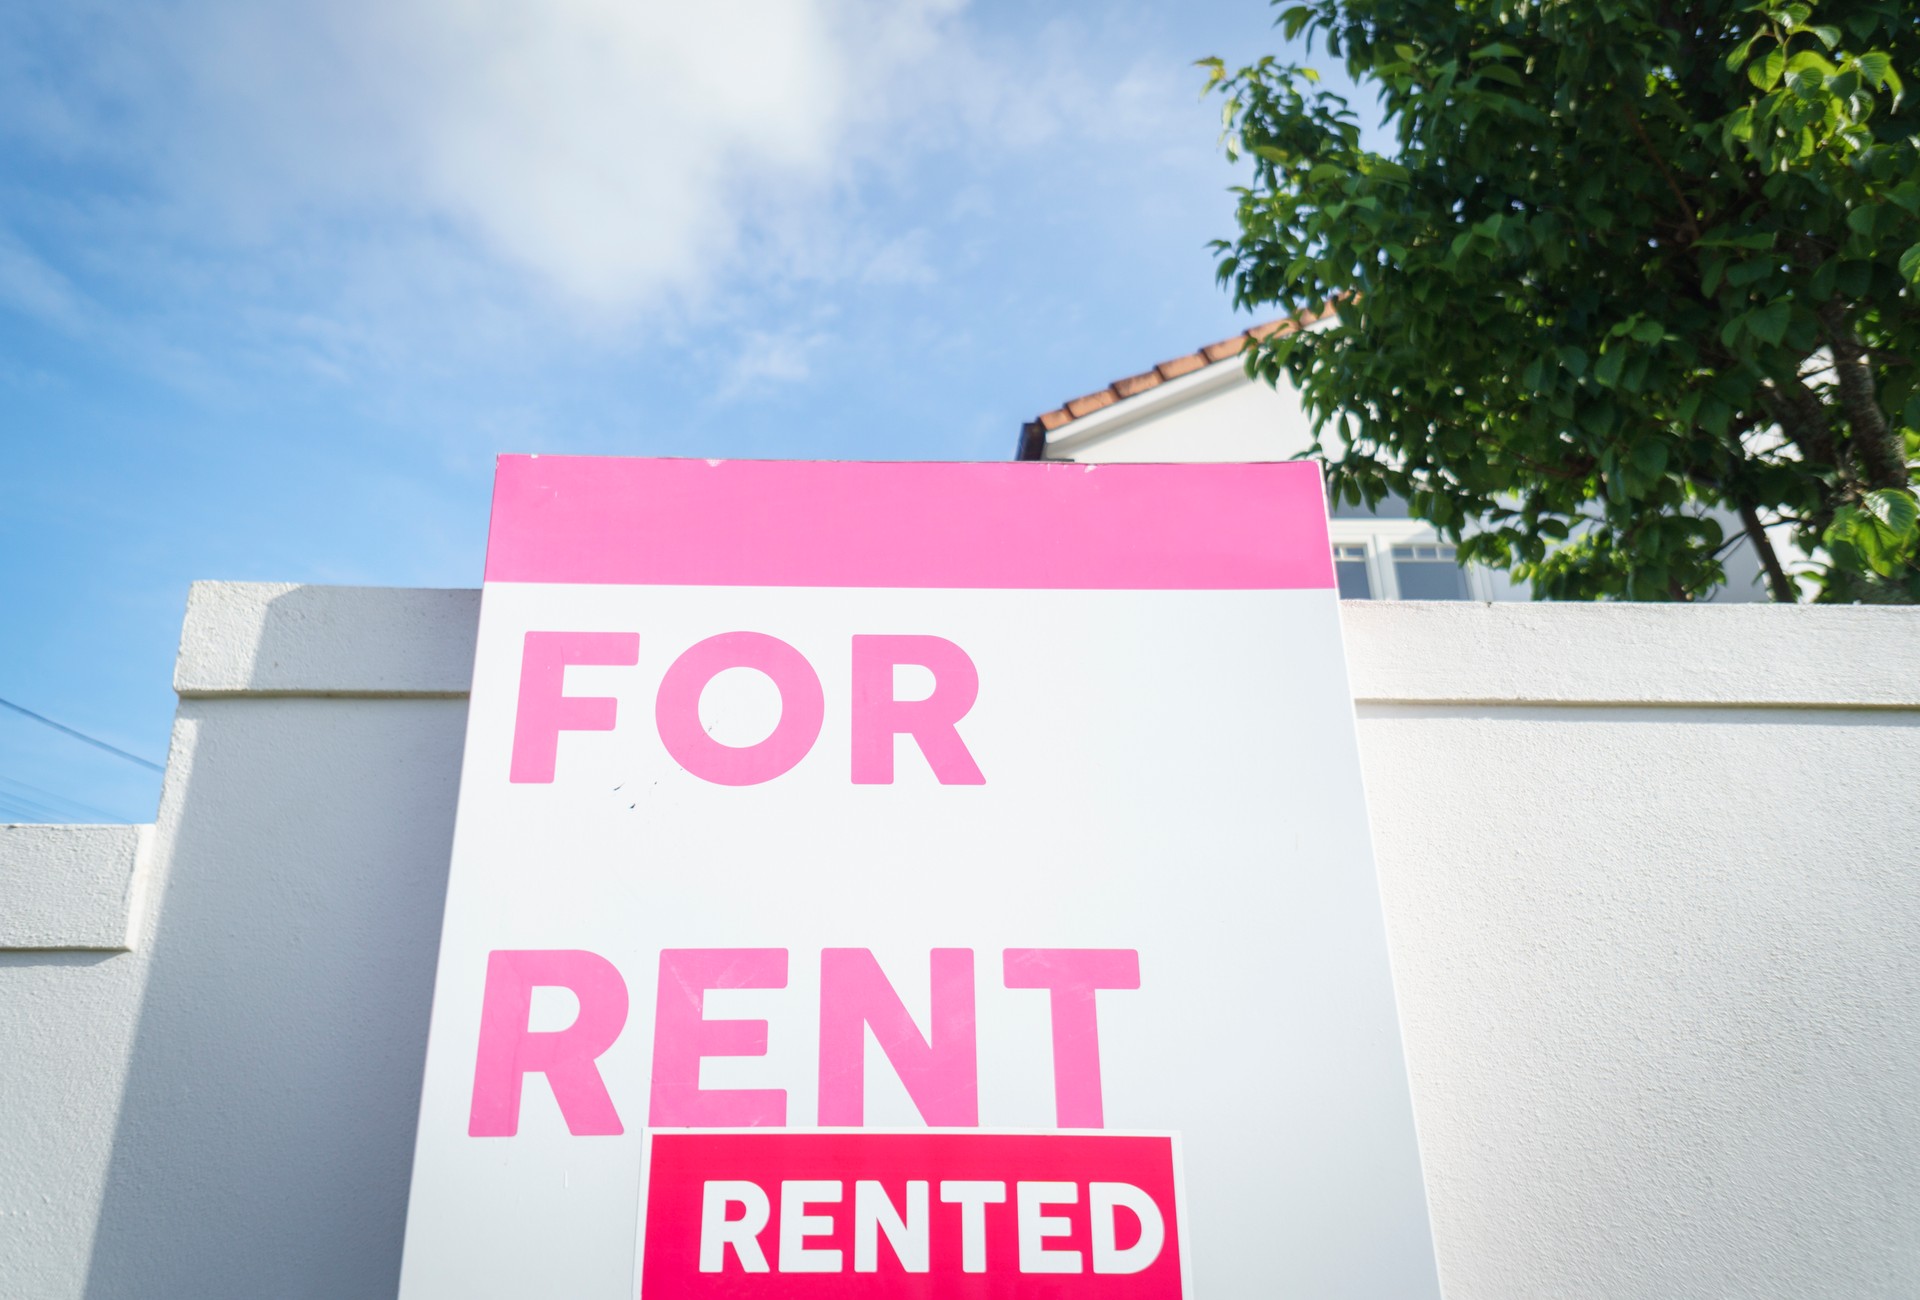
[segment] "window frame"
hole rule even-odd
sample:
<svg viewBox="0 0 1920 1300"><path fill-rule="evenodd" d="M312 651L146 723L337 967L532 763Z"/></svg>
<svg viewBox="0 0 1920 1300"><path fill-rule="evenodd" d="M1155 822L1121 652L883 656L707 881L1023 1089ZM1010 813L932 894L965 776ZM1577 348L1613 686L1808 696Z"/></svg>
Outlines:
<svg viewBox="0 0 1920 1300"><path fill-rule="evenodd" d="M1330 541L1334 548L1345 546L1364 546L1371 600L1403 600L1393 562L1393 547L1400 545L1427 546L1452 546L1426 521L1408 519L1336 518L1329 521ZM1487 602L1495 599L1493 575L1481 565L1461 565L1466 587L1465 602Z"/></svg>

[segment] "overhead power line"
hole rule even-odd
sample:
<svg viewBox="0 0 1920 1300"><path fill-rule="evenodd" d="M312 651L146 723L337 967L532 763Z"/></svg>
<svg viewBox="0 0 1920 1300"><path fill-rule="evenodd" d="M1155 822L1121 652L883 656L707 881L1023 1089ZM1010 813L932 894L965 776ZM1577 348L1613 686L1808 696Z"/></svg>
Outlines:
<svg viewBox="0 0 1920 1300"><path fill-rule="evenodd" d="M16 818L23 821L54 824L67 823L69 819L34 801L19 798L0 790L0 813L4 813L9 819Z"/></svg>
<svg viewBox="0 0 1920 1300"><path fill-rule="evenodd" d="M5 699L0 697L0 706L40 723L89 745L156 772L164 772L163 766L134 754Z"/></svg>
<svg viewBox="0 0 1920 1300"><path fill-rule="evenodd" d="M62 804L84 813L96 815L111 823L129 820L94 805L80 801L5 775L0 775L0 798L45 805L50 800L56 813ZM69 813L56 818L60 820L74 820L73 814ZM5 787L16 787L11 792Z"/></svg>

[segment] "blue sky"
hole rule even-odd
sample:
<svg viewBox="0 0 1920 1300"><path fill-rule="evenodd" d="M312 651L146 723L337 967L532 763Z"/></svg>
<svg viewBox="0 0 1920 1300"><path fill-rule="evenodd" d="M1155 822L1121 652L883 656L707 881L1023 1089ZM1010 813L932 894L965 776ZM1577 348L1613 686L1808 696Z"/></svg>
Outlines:
<svg viewBox="0 0 1920 1300"><path fill-rule="evenodd" d="M1283 52L1262 0L1026 5L925 0L798 0L671 5L592 0L344 0L302 5L226 0L136 4L25 0L0 14L0 696L161 761L174 707L169 678L188 584L198 578L437 586L478 584L493 456L508 451L763 457L984 459L1010 456L1020 422L1063 400L1243 327L1214 283L1206 241L1230 233L1233 172L1218 154L1218 102L1201 100L1194 58ZM0 711L0 820L150 820L158 776Z"/></svg>

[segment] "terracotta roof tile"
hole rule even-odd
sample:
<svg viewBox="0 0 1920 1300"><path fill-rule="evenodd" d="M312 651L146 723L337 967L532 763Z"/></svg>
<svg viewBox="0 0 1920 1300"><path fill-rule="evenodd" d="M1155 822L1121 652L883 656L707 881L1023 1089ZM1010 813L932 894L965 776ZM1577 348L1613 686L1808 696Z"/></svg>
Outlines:
<svg viewBox="0 0 1920 1300"><path fill-rule="evenodd" d="M1119 395L1110 387L1069 401L1064 408L1072 418L1080 418L1111 405L1119 400Z"/></svg>
<svg viewBox="0 0 1920 1300"><path fill-rule="evenodd" d="M1162 384L1242 354L1249 340L1261 339L1273 333L1305 328L1325 318L1334 310L1331 302L1320 309L1258 324L1233 337L1204 346L1199 350L1164 361L1150 370L1117 381L1100 390L1067 401L1060 407L1042 414L1024 427L1021 448L1023 458L1031 449L1036 456L1044 452L1044 442L1031 437L1036 425L1041 433L1051 433L1078 419L1157 387Z"/></svg>

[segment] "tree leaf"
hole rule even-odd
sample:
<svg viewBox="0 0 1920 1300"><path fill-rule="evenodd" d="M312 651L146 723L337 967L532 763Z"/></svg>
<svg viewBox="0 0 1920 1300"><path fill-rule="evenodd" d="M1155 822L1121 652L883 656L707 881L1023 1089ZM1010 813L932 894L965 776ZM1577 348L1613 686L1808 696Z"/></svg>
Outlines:
<svg viewBox="0 0 1920 1300"><path fill-rule="evenodd" d="M1733 248L1759 250L1767 250L1773 247L1775 237L1772 233L1764 231L1749 231L1741 234L1729 236L1715 236L1698 240L1695 246L1705 248Z"/></svg>
<svg viewBox="0 0 1920 1300"><path fill-rule="evenodd" d="M1724 138L1728 141L1749 141L1753 133L1752 117L1753 111L1750 105L1742 105L1726 118L1723 124Z"/></svg>
<svg viewBox="0 0 1920 1300"><path fill-rule="evenodd" d="M1920 505L1910 491L1895 489L1882 489L1868 493L1864 500L1864 510L1896 538L1910 540L1920 534Z"/></svg>
<svg viewBox="0 0 1920 1300"><path fill-rule="evenodd" d="M1882 51L1870 51L1855 57L1853 63L1870 83L1878 89L1887 87L1888 78L1893 72L1891 55Z"/></svg>
<svg viewBox="0 0 1920 1300"><path fill-rule="evenodd" d="M1787 70L1791 73L1814 73L1823 78L1837 75L1838 69L1828 60L1815 50L1805 49L1791 56L1787 63Z"/></svg>
<svg viewBox="0 0 1920 1300"><path fill-rule="evenodd" d="M1748 318L1747 327L1755 336L1772 345L1779 345L1784 339L1791 317L1791 304L1785 300L1779 300L1752 313Z"/></svg>
<svg viewBox="0 0 1920 1300"><path fill-rule="evenodd" d="M1724 253L1712 252L1703 261L1703 270L1702 291L1710 297L1714 294L1724 275L1727 264L1727 259Z"/></svg>
<svg viewBox="0 0 1920 1300"><path fill-rule="evenodd" d="M1748 65L1747 72L1750 81L1760 89L1770 91L1779 83L1786 67L1786 56L1783 50L1777 48L1772 50L1764 57Z"/></svg>
<svg viewBox="0 0 1920 1300"><path fill-rule="evenodd" d="M1916 243L1908 248L1899 258L1898 269L1900 273L1909 283L1920 285L1920 243Z"/></svg>
<svg viewBox="0 0 1920 1300"><path fill-rule="evenodd" d="M1631 458L1635 467L1648 479L1657 480L1665 471L1669 457L1669 449L1664 441L1649 439L1639 443L1634 447Z"/></svg>

